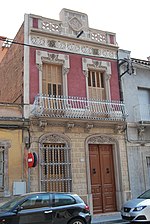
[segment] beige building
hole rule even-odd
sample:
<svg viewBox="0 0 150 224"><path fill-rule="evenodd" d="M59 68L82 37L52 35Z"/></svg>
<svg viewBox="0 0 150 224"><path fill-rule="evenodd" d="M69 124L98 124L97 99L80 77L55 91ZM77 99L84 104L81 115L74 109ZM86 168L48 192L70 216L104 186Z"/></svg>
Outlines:
<svg viewBox="0 0 150 224"><path fill-rule="evenodd" d="M26 192L26 185L24 177L24 160L22 138L23 138L22 134L25 127L23 123L22 115L22 111L19 105L5 104L0 104L0 196L1 200L6 200L13 195L15 195Z"/></svg>

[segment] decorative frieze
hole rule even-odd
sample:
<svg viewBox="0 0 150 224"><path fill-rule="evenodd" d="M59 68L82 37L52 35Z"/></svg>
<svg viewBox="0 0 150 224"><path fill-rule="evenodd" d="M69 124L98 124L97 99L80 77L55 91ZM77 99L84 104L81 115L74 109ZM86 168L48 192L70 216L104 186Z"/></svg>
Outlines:
<svg viewBox="0 0 150 224"><path fill-rule="evenodd" d="M93 136L90 138L89 138L87 143L90 144L105 144L103 143L108 144L112 144L116 143L116 140L113 138L108 136L104 136L100 135L102 136L94 136L93 138Z"/></svg>
<svg viewBox="0 0 150 224"><path fill-rule="evenodd" d="M49 53L49 52L37 50L36 53L36 63L39 67L37 68L40 68L41 71L41 66L43 62L57 63L58 65L58 63L63 65L65 69L68 69L70 68L69 57L68 55L60 54ZM67 71L69 70L65 70Z"/></svg>
<svg viewBox="0 0 150 224"><path fill-rule="evenodd" d="M68 42L57 40L51 39L44 37L35 36L31 36L31 42L30 44L34 45L40 47L38 46L44 47L48 49L53 49L61 51L62 50L66 52L76 53L84 55L95 56L100 58L102 57L104 58L117 59L117 54L116 50L112 50L104 47L96 47L98 48L88 46L88 45L79 44L79 43Z"/></svg>
<svg viewBox="0 0 150 224"><path fill-rule="evenodd" d="M62 143L66 145L67 146L71 145L70 144L70 141L67 136L66 136L62 134L53 134L47 133L49 134L43 134L45 135L41 136L39 140L40 144L47 143L55 143L59 144L57 143Z"/></svg>

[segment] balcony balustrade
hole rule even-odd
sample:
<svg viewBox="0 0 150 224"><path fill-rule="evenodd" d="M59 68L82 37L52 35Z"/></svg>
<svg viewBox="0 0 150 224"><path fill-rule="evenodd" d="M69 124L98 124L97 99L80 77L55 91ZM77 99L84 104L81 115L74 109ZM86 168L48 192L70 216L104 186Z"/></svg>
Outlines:
<svg viewBox="0 0 150 224"><path fill-rule="evenodd" d="M102 120L111 120L115 121L119 120L125 120L127 114L125 111L125 106L122 102L114 101L103 101L78 97L53 96L53 95L49 96L43 95L37 95L34 102L33 106L32 115L40 117L60 117L64 118L81 119Z"/></svg>

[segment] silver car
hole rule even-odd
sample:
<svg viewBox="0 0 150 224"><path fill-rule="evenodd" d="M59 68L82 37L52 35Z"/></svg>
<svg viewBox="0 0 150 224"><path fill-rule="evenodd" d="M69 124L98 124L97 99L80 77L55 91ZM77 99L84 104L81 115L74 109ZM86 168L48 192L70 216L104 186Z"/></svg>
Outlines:
<svg viewBox="0 0 150 224"><path fill-rule="evenodd" d="M150 224L150 189L149 189L139 196L138 198L127 201L123 206L121 210L121 215L123 219L131 222L144 223L149 222Z"/></svg>

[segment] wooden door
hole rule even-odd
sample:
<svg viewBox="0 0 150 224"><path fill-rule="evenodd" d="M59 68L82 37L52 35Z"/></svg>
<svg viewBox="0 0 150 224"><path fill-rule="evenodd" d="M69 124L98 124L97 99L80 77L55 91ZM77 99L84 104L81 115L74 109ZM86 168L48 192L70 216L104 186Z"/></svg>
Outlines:
<svg viewBox="0 0 150 224"><path fill-rule="evenodd" d="M93 210L94 214L98 213L111 212L116 211L116 202L115 189L114 172L113 159L112 146L110 145L89 145L90 165L91 185L91 189L93 200Z"/></svg>

